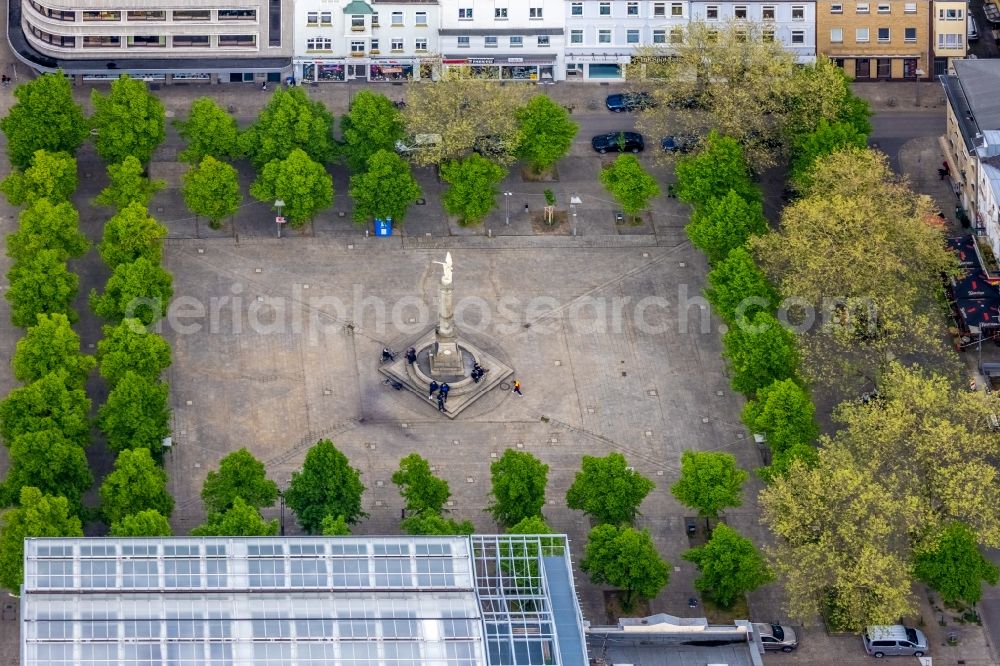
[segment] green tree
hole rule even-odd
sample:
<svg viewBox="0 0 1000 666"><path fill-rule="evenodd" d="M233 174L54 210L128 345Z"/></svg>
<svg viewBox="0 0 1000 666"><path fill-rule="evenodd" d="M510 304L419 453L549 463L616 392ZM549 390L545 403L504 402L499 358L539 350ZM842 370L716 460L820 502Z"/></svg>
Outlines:
<svg viewBox="0 0 1000 666"><path fill-rule="evenodd" d="M743 246L751 236L766 233L768 229L761 201L746 202L735 190L731 190L721 198L708 200L692 213L690 222L685 229L688 237L694 245L703 251L712 265L726 258L730 251Z"/></svg>
<svg viewBox="0 0 1000 666"><path fill-rule="evenodd" d="M268 521L263 519L258 509L248 504L240 497L236 497L232 506L226 512L209 514L206 523L193 529L190 534L197 536L232 536L237 537L260 536L274 536L278 534L279 526L277 519Z"/></svg>
<svg viewBox="0 0 1000 666"><path fill-rule="evenodd" d="M744 319L723 335L723 355L729 363L732 373L731 384L734 389L751 396L774 381L795 378L798 360L794 334L783 326L772 314L760 310L752 319Z"/></svg>
<svg viewBox="0 0 1000 666"><path fill-rule="evenodd" d="M310 534L315 534L320 530L323 518L330 515L343 517L347 523L353 525L366 515L361 508L361 498L365 488L361 481L359 471L349 465L347 457L335 447L331 440L325 439L320 441L307 452L302 469L293 473L289 487L285 494L287 504L296 514L302 527Z"/></svg>
<svg viewBox="0 0 1000 666"><path fill-rule="evenodd" d="M441 163L440 172L441 178L450 185L442 198L442 204L449 214L457 216L462 226L477 224L482 221L495 205L495 200L499 192L496 186L503 180L507 173L503 167L476 154L471 154L463 159Z"/></svg>
<svg viewBox="0 0 1000 666"><path fill-rule="evenodd" d="M122 449L118 454L112 470L105 478L100 488L102 514L109 525L120 521L127 516L149 509L155 510L163 516L169 517L174 507L174 500L166 489L167 479L166 472L158 465L146 448Z"/></svg>
<svg viewBox="0 0 1000 666"><path fill-rule="evenodd" d="M605 457L583 456L582 465L567 493L567 505L572 509L580 510L603 523L620 524L632 524L639 513L638 509L646 496L656 487L653 482L628 466L625 458L621 453L613 452Z"/></svg>
<svg viewBox="0 0 1000 666"><path fill-rule="evenodd" d="M863 149L867 147L868 134L862 132L851 122L830 122L823 118L814 131L796 137L792 146L792 157L789 173L789 180L797 186L808 188L810 181L810 173L817 159L846 148Z"/></svg>
<svg viewBox="0 0 1000 666"><path fill-rule="evenodd" d="M154 509L149 509L125 516L110 526L110 535L116 537L168 537L173 535L168 519Z"/></svg>
<svg viewBox="0 0 1000 666"><path fill-rule="evenodd" d="M20 213L18 231L7 236L7 255L17 262L29 260L42 250L57 250L61 252L63 259L81 257L89 248L89 242L79 230L79 214L70 202L54 204L46 199L40 199L31 203Z"/></svg>
<svg viewBox="0 0 1000 666"><path fill-rule="evenodd" d="M81 354L79 337L73 330L67 317L62 314L39 314L37 318L36 324L28 329L25 337L18 341L12 361L15 377L23 383L35 382L51 372L64 371L71 386L82 388L87 376L94 367L96 363L93 357Z"/></svg>
<svg viewBox="0 0 1000 666"><path fill-rule="evenodd" d="M399 468L391 477L392 482L398 486L401 496L405 499L406 510L411 513L427 513L440 514L450 496L450 490L448 482L435 476L431 471L428 461L415 452L401 459Z"/></svg>
<svg viewBox="0 0 1000 666"><path fill-rule="evenodd" d="M554 102L547 95L537 95L529 100L527 104L516 111L516 115L520 132L520 142L517 148L516 157L528 161L534 173L540 173L549 168L569 153L574 138L579 130L579 126L570 120L568 113L564 107Z"/></svg>
<svg viewBox="0 0 1000 666"><path fill-rule="evenodd" d="M756 264L752 256L745 248L738 247L729 251L725 258L714 265L707 275L708 284L703 293L718 315L731 326L744 317L752 319L759 311L775 311L780 300L776 290Z"/></svg>
<svg viewBox="0 0 1000 666"><path fill-rule="evenodd" d="M790 379L777 380L757 392L756 398L745 405L742 415L743 422L751 432L763 434L773 453L783 452L798 444L811 445L819 433L817 426L814 420L815 408L808 391Z"/></svg>
<svg viewBox="0 0 1000 666"><path fill-rule="evenodd" d="M751 541L726 525L721 523L715 527L709 540L704 546L693 548L683 554L682 558L695 564L701 574L695 581L695 587L721 608L730 608L747 593L775 579L772 572L768 568L764 558Z"/></svg>
<svg viewBox="0 0 1000 666"><path fill-rule="evenodd" d="M199 164L207 157L212 157L219 161L231 159L241 156L238 141L239 134L236 120L210 97L200 97L192 102L189 114L186 120L174 122L179 134L187 143L186 148L178 155L179 159L194 165Z"/></svg>
<svg viewBox="0 0 1000 666"><path fill-rule="evenodd" d="M120 212L131 204L137 203L144 207L148 205L154 194L163 188L166 184L161 180L151 180L146 177L143 165L137 157L128 154L120 163L109 164L107 171L110 180L109 185L102 190L94 200L94 204L114 208Z"/></svg>
<svg viewBox="0 0 1000 666"><path fill-rule="evenodd" d="M772 450L772 459L770 465L754 470L766 483L771 483L777 477L786 475L792 468L794 463L798 462L807 467L814 467L819 459L816 447L810 444L796 443L784 449Z"/></svg>
<svg viewBox="0 0 1000 666"><path fill-rule="evenodd" d="M351 534L349 526L343 516L331 516L324 517L321 525L320 534L324 536L348 536Z"/></svg>
<svg viewBox="0 0 1000 666"><path fill-rule="evenodd" d="M251 506L259 509L272 506L277 499L279 493L277 485L274 481L267 479L264 465L244 447L223 457L220 462L218 471L209 471L201 491L201 496L208 513L221 513L232 507L236 498L241 497Z"/></svg>
<svg viewBox="0 0 1000 666"><path fill-rule="evenodd" d="M68 499L75 512L81 509L80 498L91 487L93 480L84 449L66 439L60 431L52 430L26 433L16 437L10 447L10 467L4 485L4 493L8 498L15 501L23 487L36 487L43 493L63 496Z"/></svg>
<svg viewBox="0 0 1000 666"><path fill-rule="evenodd" d="M749 203L759 202L761 198L760 191L753 185L744 157L743 149L735 139L712 131L701 143L697 153L677 160L675 171L677 179L676 194L681 201L697 206L703 205L711 200L723 197L731 191L735 192Z"/></svg>
<svg viewBox="0 0 1000 666"><path fill-rule="evenodd" d="M602 184L618 203L627 215L634 217L648 207L650 199L660 195L660 189L655 179L644 170L634 155L628 154L620 154L612 164L600 172L599 180Z"/></svg>
<svg viewBox="0 0 1000 666"><path fill-rule="evenodd" d="M171 346L160 336L147 330L138 319L125 319L117 326L104 326L104 336L97 344L97 358L101 375L113 388L128 370L150 381L158 379L163 371L171 364Z"/></svg>
<svg viewBox="0 0 1000 666"><path fill-rule="evenodd" d="M0 530L0 584L14 594L20 594L23 580L24 539L30 537L78 537L83 536L81 521L74 513L67 498L44 495L36 488L27 487L21 489L18 507L10 509L3 515Z"/></svg>
<svg viewBox="0 0 1000 666"><path fill-rule="evenodd" d="M353 174L350 179L349 194L354 201L353 217L356 222L367 223L373 218L390 218L398 223L402 222L409 206L422 196L421 188L411 173L409 164L395 153L387 150L380 150L368 157L367 168L364 172Z"/></svg>
<svg viewBox="0 0 1000 666"><path fill-rule="evenodd" d="M162 454L162 440L170 434L170 411L167 384L126 371L110 392L106 403L99 408L97 423L106 436L109 448L115 451L142 448L147 449L158 460Z"/></svg>
<svg viewBox="0 0 1000 666"><path fill-rule="evenodd" d="M528 516L507 529L505 533L512 534L533 535L552 534L553 532L541 516Z"/></svg>
<svg viewBox="0 0 1000 666"><path fill-rule="evenodd" d="M995 586L1000 578L1000 569L983 555L978 548L975 533L967 526L958 522L951 522L918 549L914 559L914 576L939 592L947 605L956 606L963 603L973 605L980 601L982 581Z"/></svg>
<svg viewBox="0 0 1000 666"><path fill-rule="evenodd" d="M34 383L12 390L0 404L0 435L7 446L24 434L52 430L59 432L72 444L82 447L90 442L90 422L88 416L92 404L82 389L70 387L66 371L57 371L43 377Z"/></svg>
<svg viewBox="0 0 1000 666"><path fill-rule="evenodd" d="M809 65L795 67L792 80L785 94L785 135L792 138L793 145L796 138L815 131L823 121L832 124L843 122L850 124L860 133L867 135L872 131L870 120L872 114L866 101L852 94L852 79L831 60L822 58Z"/></svg>
<svg viewBox="0 0 1000 666"><path fill-rule="evenodd" d="M14 171L0 183L0 189L12 205L18 205L44 198L54 203L68 201L77 188L77 162L70 154L62 152L52 153L40 149L33 155L30 166L23 171Z"/></svg>
<svg viewBox="0 0 1000 666"><path fill-rule="evenodd" d="M511 526L528 517L541 515L541 510L545 500L545 491L549 467L527 452L507 449L502 456L491 464L492 495L493 501L486 509L500 525Z"/></svg>
<svg viewBox="0 0 1000 666"><path fill-rule="evenodd" d="M17 101L11 108L9 114L0 121L0 130L7 136L7 152L13 167L27 170L36 151L63 152L73 155L86 138L88 130L82 107L74 101L70 82L60 70L53 73L43 74L16 87L13 94Z"/></svg>
<svg viewBox="0 0 1000 666"><path fill-rule="evenodd" d="M182 192L186 205L194 214L208 218L211 228L219 228L222 218L234 215L239 209L242 200L237 171L230 165L220 161L209 155L184 174Z"/></svg>
<svg viewBox="0 0 1000 666"><path fill-rule="evenodd" d="M323 165L312 160L305 151L296 148L283 160L273 160L264 166L259 176L251 186L250 191L251 195L260 201L270 204L277 200L285 201L283 213L292 227L299 228L315 217L316 213L329 207L333 201L333 191L332 178Z"/></svg>
<svg viewBox="0 0 1000 666"><path fill-rule="evenodd" d="M91 100L94 111L90 123L97 131L95 146L99 155L107 162L112 164L119 163L129 156L133 156L143 163L148 163L154 151L165 138L164 105L154 96L148 92L144 82L124 75L112 82L110 91L106 96L95 89L91 94Z"/></svg>
<svg viewBox="0 0 1000 666"><path fill-rule="evenodd" d="M26 328L36 323L38 314L64 314L72 322L77 321L77 315L70 305L78 292L79 277L67 269L63 250L52 250L40 250L35 256L16 263L7 274L9 287L5 295L10 304L12 322L15 326Z"/></svg>
<svg viewBox="0 0 1000 666"><path fill-rule="evenodd" d="M273 160L284 161L298 150L304 151L312 161L323 164L329 161L335 152L332 135L333 117L320 101L310 100L303 87L294 87L287 89L280 89L275 92L254 123L240 135L238 143L241 154L246 154L259 172Z"/></svg>
<svg viewBox="0 0 1000 666"><path fill-rule="evenodd" d="M717 452L699 452L687 450L682 453L680 478L670 488L672 494L679 502L698 511L699 515L708 518L716 518L720 511L728 507L739 507L742 503L742 487L748 477L747 472L739 468L732 454Z"/></svg>
<svg viewBox="0 0 1000 666"><path fill-rule="evenodd" d="M348 113L341 117L340 123L343 140L342 150L346 157L349 169L355 173L361 173L369 168L369 159L378 152L383 150L391 153L395 148L396 142L404 138L404 126L402 117L391 101L384 95L366 90L362 90L353 96Z"/></svg>
<svg viewBox="0 0 1000 666"><path fill-rule="evenodd" d="M415 535L439 535L443 536L456 535L468 535L476 532L473 525L469 520L461 521L446 518L434 513L422 513L409 516L401 522L401 528L406 534Z"/></svg>
<svg viewBox="0 0 1000 666"><path fill-rule="evenodd" d="M168 304L173 294L171 275L157 264L141 256L137 261L116 266L101 295L92 290L89 299L91 308L95 314L112 323L116 324L125 319L133 318L147 326L164 316Z"/></svg>
<svg viewBox="0 0 1000 666"><path fill-rule="evenodd" d="M589 574L591 581L596 584L608 584L622 589L625 593L622 604L624 610L631 610L638 599L653 599L669 581L669 564L662 560L647 530L637 530L631 527L603 524L591 529L583 560L580 566L583 571Z"/></svg>
<svg viewBox="0 0 1000 666"><path fill-rule="evenodd" d="M114 269L120 265L130 263L143 257L153 264L159 264L162 257L162 243L167 234L167 228L148 214L146 207L138 202L133 202L125 207L105 224L102 242L98 244L98 250L104 262L109 268Z"/></svg>

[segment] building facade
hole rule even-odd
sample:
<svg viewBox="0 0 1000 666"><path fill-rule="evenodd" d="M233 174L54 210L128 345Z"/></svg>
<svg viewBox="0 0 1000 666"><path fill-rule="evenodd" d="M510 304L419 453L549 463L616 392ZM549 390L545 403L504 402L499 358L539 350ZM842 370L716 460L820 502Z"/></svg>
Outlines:
<svg viewBox="0 0 1000 666"><path fill-rule="evenodd" d="M563 0L441 0L440 41L442 71L457 70L485 78L499 80L550 82L564 79L565 19Z"/></svg>
<svg viewBox="0 0 1000 666"><path fill-rule="evenodd" d="M784 48L795 55L799 63L810 63L815 61L817 51L816 44L816 16L817 4L813 1L788 1L721 2L714 0L691 0L691 19L708 23L726 23L744 20L762 24L770 37L782 44Z"/></svg>
<svg viewBox="0 0 1000 666"><path fill-rule="evenodd" d="M931 3L926 0L913 1L905 0L837 0L818 0L816 7L816 40L819 54L831 58L854 80L912 80L929 77L932 71L930 44L930 15Z"/></svg>
<svg viewBox="0 0 1000 666"><path fill-rule="evenodd" d="M965 57L967 52L968 12L968 3L963 0L934 0L931 10L932 16L931 49L933 53L933 74L938 75L948 74L953 59L961 59Z"/></svg>
<svg viewBox="0 0 1000 666"><path fill-rule="evenodd" d="M361 0L300 0L296 2L294 18L294 69L296 77L303 82L341 82L349 80L386 81L410 81L430 78L437 60L438 47L439 5L435 0L399 0L366 2Z"/></svg>

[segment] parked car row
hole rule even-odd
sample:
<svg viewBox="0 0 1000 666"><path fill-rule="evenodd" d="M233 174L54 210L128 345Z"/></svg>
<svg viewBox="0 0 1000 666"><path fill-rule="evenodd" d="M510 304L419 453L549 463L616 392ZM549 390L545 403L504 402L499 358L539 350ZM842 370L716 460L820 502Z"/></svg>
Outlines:
<svg viewBox="0 0 1000 666"><path fill-rule="evenodd" d="M615 152L628 152L637 153L643 151L645 147L644 137L639 133L631 131L620 131L601 134L593 137L591 143L594 150L600 153ZM691 135L664 136L660 143L661 149L667 152L687 153L696 148L698 137Z"/></svg>
<svg viewBox="0 0 1000 666"><path fill-rule="evenodd" d="M868 626L862 635L863 645L868 655L878 658L889 656L924 656L929 650L927 636L918 629L901 625L887 625L885 626ZM794 630L789 626L766 623L754 623L754 629L760 638L765 651L773 651L792 652L799 644Z"/></svg>

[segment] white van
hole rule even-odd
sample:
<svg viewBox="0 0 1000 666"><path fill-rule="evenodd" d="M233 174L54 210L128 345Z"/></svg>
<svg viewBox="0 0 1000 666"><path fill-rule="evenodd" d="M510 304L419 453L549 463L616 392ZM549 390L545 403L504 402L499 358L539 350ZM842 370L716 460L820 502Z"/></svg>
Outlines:
<svg viewBox="0 0 1000 666"><path fill-rule="evenodd" d="M883 626L869 626L862 636L865 649L868 654L877 658L886 656L901 655L921 657L928 652L928 644L926 636L918 629L897 625L887 625Z"/></svg>
<svg viewBox="0 0 1000 666"><path fill-rule="evenodd" d="M967 42L973 42L979 40L979 35L976 22L974 16L970 13L968 14L967 33Z"/></svg>

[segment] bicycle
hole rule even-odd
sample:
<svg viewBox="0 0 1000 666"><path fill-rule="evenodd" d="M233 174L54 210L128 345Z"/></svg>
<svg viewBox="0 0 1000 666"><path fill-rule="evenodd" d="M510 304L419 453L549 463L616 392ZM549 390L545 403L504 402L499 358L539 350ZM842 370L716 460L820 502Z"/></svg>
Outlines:
<svg viewBox="0 0 1000 666"><path fill-rule="evenodd" d="M384 385L389 386L398 391L402 390L405 386L400 382L391 378L384 378L381 383Z"/></svg>

